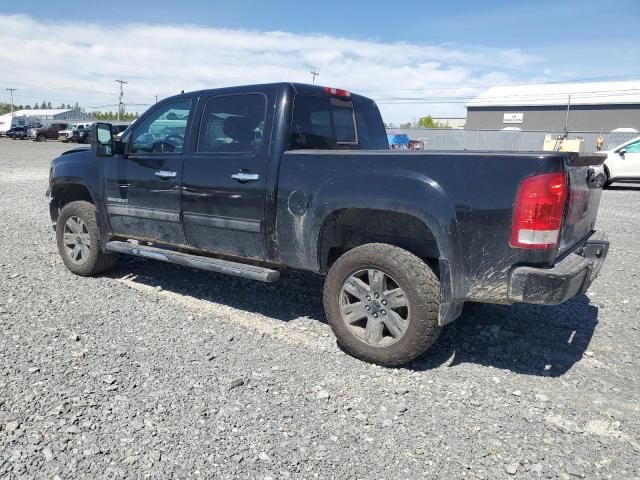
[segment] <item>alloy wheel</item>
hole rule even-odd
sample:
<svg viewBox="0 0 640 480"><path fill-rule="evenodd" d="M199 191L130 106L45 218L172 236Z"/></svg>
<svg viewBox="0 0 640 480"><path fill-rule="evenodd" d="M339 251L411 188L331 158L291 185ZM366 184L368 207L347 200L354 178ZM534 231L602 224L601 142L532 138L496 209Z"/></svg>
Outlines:
<svg viewBox="0 0 640 480"><path fill-rule="evenodd" d="M399 341L406 333L410 320L410 312L408 299L403 289L390 275L378 269L364 269L355 272L348 277L342 286L339 299L342 318L348 328L358 339L374 347L386 347Z"/></svg>

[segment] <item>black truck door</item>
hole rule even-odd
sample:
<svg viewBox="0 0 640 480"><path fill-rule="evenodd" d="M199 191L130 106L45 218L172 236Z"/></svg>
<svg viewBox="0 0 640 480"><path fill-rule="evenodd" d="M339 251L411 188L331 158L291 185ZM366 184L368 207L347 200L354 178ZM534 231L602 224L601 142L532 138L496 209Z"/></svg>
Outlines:
<svg viewBox="0 0 640 480"><path fill-rule="evenodd" d="M183 178L183 218L185 234L190 245L196 248L213 252L260 259L265 258L265 187L269 142L264 133L269 131L273 116L272 109L267 108L267 96L261 93L243 93L213 96L205 99L195 152L185 160Z"/></svg>
<svg viewBox="0 0 640 480"><path fill-rule="evenodd" d="M180 218L181 208L181 179L184 160L184 151L186 134L190 125L191 99L184 99L162 104L138 121L130 136L126 156L119 155L105 159L105 201L112 230L115 234L129 238L140 239L175 245L187 245Z"/></svg>

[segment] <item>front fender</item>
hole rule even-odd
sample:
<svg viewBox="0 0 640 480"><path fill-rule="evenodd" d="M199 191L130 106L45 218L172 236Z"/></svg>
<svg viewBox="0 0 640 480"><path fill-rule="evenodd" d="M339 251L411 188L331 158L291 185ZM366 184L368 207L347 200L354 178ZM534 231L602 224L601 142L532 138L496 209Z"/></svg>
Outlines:
<svg viewBox="0 0 640 480"><path fill-rule="evenodd" d="M53 222L57 221L56 191L63 191L68 186L81 186L86 189L96 209L96 215L101 239L104 243L108 237L110 229L108 223L103 196L101 159L92 155L91 150L79 150L66 152L52 161L51 166L48 192L50 196L50 215Z"/></svg>
<svg viewBox="0 0 640 480"><path fill-rule="evenodd" d="M100 160L92 154L89 150L84 149L82 150L73 150L65 152L59 157L55 158L51 163L50 180L50 188L65 184L77 184L82 185L88 189L94 201L94 204L100 200L102 191L101 187L102 172Z"/></svg>

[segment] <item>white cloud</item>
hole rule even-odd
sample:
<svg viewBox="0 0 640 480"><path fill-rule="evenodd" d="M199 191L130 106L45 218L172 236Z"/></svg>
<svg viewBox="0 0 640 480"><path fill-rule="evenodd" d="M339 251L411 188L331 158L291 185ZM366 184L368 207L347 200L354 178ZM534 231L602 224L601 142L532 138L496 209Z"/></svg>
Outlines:
<svg viewBox="0 0 640 480"><path fill-rule="evenodd" d="M378 101L386 121L401 122L424 115L465 114L460 103L437 103L417 104L427 97L457 97L475 95L490 85L512 82L517 70L534 66L539 59L516 49L495 49L454 45L421 45L402 42L387 43L323 35L213 28L193 25L159 25L124 23L117 26L71 22L45 22L24 16L0 15L0 82L18 88L16 102L25 104L45 100L68 103L78 100L81 104L91 106L116 104L117 78L128 80L125 90L125 101L130 104L150 104L156 95L167 96L185 90L277 81L310 82L312 66L320 72L318 83L344 88L373 97ZM145 110L143 106L132 106L130 110ZM397 98L407 98L404 104L398 103Z"/></svg>

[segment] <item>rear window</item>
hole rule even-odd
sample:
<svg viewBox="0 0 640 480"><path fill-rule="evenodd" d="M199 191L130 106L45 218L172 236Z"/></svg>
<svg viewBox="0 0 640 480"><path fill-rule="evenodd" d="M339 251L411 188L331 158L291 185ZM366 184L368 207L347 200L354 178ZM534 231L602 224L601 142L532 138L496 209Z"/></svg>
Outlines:
<svg viewBox="0 0 640 480"><path fill-rule="evenodd" d="M298 95L295 99L292 119L290 149L387 149L388 145L381 117L373 102L322 96Z"/></svg>

